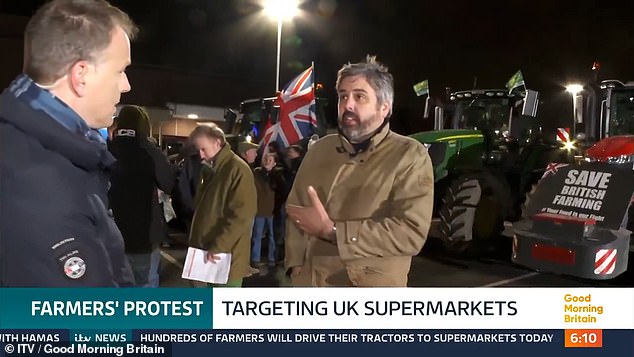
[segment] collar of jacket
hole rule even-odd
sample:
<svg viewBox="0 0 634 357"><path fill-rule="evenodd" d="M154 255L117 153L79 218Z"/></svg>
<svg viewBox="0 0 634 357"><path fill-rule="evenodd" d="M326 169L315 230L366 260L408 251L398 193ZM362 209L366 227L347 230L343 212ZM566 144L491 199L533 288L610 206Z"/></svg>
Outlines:
<svg viewBox="0 0 634 357"><path fill-rule="evenodd" d="M233 155L233 153L229 144L230 143L226 143L221 149L216 156L213 161L213 167L217 169L219 167L230 160Z"/></svg>
<svg viewBox="0 0 634 357"><path fill-rule="evenodd" d="M368 151L379 145L387 136L390 132L389 123L387 123L382 126L378 132L373 135L370 139L370 143L366 151ZM339 136L341 140L341 145L349 155L355 155L359 154L354 147L345 136L340 133Z"/></svg>
<svg viewBox="0 0 634 357"><path fill-rule="evenodd" d="M5 122L37 140L46 148L62 155L76 165L86 170L94 170L98 168L107 168L113 165L116 160L109 152L106 146L90 140L78 133L73 133L44 112L35 110L5 91L0 97L0 120Z"/></svg>

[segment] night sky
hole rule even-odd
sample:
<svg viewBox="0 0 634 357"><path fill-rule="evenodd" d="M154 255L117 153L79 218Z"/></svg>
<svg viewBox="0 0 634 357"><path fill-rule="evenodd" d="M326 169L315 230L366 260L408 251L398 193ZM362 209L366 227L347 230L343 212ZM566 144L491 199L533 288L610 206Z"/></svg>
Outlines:
<svg viewBox="0 0 634 357"><path fill-rule="evenodd" d="M540 91L542 103L539 113L543 120L571 117L570 98L562 86L571 81L587 82L593 79L592 61L600 61L599 79L634 80L634 0L595 1L581 0L452 0L438 1L354 0L307 0L301 6L301 14L290 23L285 23L283 32L281 85L315 61L316 81L324 83L326 96L334 98L334 82L337 69L346 62L362 60L369 52L387 65L395 76L396 88L394 128L407 134L434 124L422 122L423 97L416 97L412 89L413 83L429 78L432 96L442 96L446 86L458 90L473 88L474 81L478 87L500 88L516 70L522 69L528 87ZM115 0L111 2L128 12L141 28L140 38L133 46L134 65L153 65L189 71L238 77L267 84L271 91L261 96L272 96L275 84L276 24L261 13L257 0ZM0 9L5 12L29 15L42 0L0 0Z"/></svg>

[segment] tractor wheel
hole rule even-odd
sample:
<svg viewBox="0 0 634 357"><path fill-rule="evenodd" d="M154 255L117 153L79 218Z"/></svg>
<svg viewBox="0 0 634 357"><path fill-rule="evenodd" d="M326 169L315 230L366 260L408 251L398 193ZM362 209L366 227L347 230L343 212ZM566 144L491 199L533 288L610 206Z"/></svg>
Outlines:
<svg viewBox="0 0 634 357"><path fill-rule="evenodd" d="M627 213L624 217L624 219L621 225L621 228L624 228L632 232L630 238L630 249L629 247L630 252L634 252L634 197L631 203ZM632 269L634 262L630 261L628 265L628 269Z"/></svg>
<svg viewBox="0 0 634 357"><path fill-rule="evenodd" d="M521 206L521 214L522 218L529 218L527 214L527 208L532 197L536 191L538 184L536 183L531 186L530 192L529 190L525 195L525 197L524 201Z"/></svg>
<svg viewBox="0 0 634 357"><path fill-rule="evenodd" d="M461 176L451 184L443 197L439 214L440 218L441 235L446 248L450 253L464 257L477 257L483 247L493 239L498 237L504 227L500 203L496 199L495 194L475 176Z"/></svg>

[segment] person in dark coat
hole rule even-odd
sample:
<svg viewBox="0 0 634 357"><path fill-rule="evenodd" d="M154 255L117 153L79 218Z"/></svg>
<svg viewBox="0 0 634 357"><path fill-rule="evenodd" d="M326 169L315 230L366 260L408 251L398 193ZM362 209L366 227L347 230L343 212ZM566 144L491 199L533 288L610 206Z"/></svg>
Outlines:
<svg viewBox="0 0 634 357"><path fill-rule="evenodd" d="M300 165L304 155L304 149L299 145L292 145L287 148L287 158L289 162L288 167L289 167L287 179L288 183L288 191L286 194L286 197L290 191L290 188L297 174Z"/></svg>
<svg viewBox="0 0 634 357"><path fill-rule="evenodd" d="M286 201L291 189L304 154L304 150L300 145L294 144L286 148L288 164L287 165L288 168L285 172L285 185L279 208L275 213L274 222L275 220L275 233L278 259L282 261L284 260L286 228L287 213L285 206Z"/></svg>
<svg viewBox="0 0 634 357"><path fill-rule="evenodd" d="M177 182L172 197L173 206L178 219L185 225L187 232L190 230L195 207L194 200L197 188L201 180L202 160L198 152L189 139L185 144L181 152L181 159L178 165L178 169Z"/></svg>
<svg viewBox="0 0 634 357"><path fill-rule="evenodd" d="M125 240L125 251L133 271L137 286L144 287L159 287L160 244L167 238L167 228L162 208L159 202L158 189L168 194L172 192L175 181L175 172L168 162L166 157L155 144L150 141L150 123L148 113L140 106L125 106L120 110L118 126L109 148L118 161L113 170L109 195L111 207L117 224Z"/></svg>
<svg viewBox="0 0 634 357"><path fill-rule="evenodd" d="M53 0L41 7L30 20L25 31L24 73L18 76L0 96L0 287L112 287L131 286L134 281L125 257L122 237L107 209L108 169L116 161L107 149L105 140L96 130L110 126L121 93L131 90L124 71L130 63L130 40L136 32L136 27L125 13L103 1L79 1Z"/></svg>

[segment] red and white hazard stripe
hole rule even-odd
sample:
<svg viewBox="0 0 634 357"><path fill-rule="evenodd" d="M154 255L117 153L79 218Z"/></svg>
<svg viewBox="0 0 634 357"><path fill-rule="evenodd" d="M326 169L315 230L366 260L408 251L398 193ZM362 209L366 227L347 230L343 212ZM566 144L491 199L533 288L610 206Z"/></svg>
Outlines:
<svg viewBox="0 0 634 357"><path fill-rule="evenodd" d="M617 250L615 249L599 249L595 255L594 272L597 275L606 275L611 274L614 272L616 264Z"/></svg>
<svg viewBox="0 0 634 357"><path fill-rule="evenodd" d="M512 259L516 259L517 258L518 246L518 240L516 235L514 235L512 241Z"/></svg>
<svg viewBox="0 0 634 357"><path fill-rule="evenodd" d="M557 128L557 131L556 138L558 142L566 142L570 141L570 128Z"/></svg>

